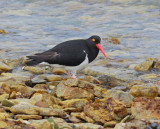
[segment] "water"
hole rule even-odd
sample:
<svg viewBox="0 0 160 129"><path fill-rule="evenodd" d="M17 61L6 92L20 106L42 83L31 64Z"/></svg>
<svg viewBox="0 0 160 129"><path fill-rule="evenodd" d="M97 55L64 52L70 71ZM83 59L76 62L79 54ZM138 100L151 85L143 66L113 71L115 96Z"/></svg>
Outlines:
<svg viewBox="0 0 160 129"><path fill-rule="evenodd" d="M0 0L0 29L4 29L8 33L4 35L0 34L0 46L1 58L17 58L46 50L63 41L71 39L82 38L87 38L92 35L96 34L103 38L111 36L117 37L121 43L120 45L114 45L105 41L101 41L106 52L111 52L115 50L120 50L128 54L127 55L123 54L115 57L116 58L124 59L129 58L136 62L138 59L143 60L147 57L159 57L160 53L160 0L132 0L128 2L128 0L99 0L98 2L94 0L80 0L76 1L66 0L20 0L10 0L6 1Z"/></svg>

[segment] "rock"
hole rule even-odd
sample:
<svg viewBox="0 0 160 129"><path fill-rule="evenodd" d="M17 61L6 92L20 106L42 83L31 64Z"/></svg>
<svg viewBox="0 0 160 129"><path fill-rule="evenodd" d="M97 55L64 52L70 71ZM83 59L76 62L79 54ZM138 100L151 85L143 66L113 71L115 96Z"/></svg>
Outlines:
<svg viewBox="0 0 160 129"><path fill-rule="evenodd" d="M125 81L120 79L118 79L114 77L106 75L103 75L98 78L101 82L102 85L113 87L124 85L125 85Z"/></svg>
<svg viewBox="0 0 160 129"><path fill-rule="evenodd" d="M43 95L39 93L35 93L30 99L36 101L36 102L43 101Z"/></svg>
<svg viewBox="0 0 160 129"><path fill-rule="evenodd" d="M118 120L120 120L127 115L128 115L128 112L125 106L122 104L118 102L116 102L113 98L109 98L107 99L99 100L95 100L95 102L84 106L84 112L87 116L91 118L97 122L100 122L104 124L105 123L109 121Z"/></svg>
<svg viewBox="0 0 160 129"><path fill-rule="evenodd" d="M23 67L23 71L24 70L30 71L37 74L47 73L52 72L52 68L47 66L41 67L35 66L37 67L30 66L27 66Z"/></svg>
<svg viewBox="0 0 160 129"><path fill-rule="evenodd" d="M48 119L52 124L53 126L54 124L54 129L73 129L73 124L72 123L68 123L63 119L61 118L51 117Z"/></svg>
<svg viewBox="0 0 160 129"><path fill-rule="evenodd" d="M49 108L49 105L45 102L38 101L40 102L36 102L35 105L39 107L48 108Z"/></svg>
<svg viewBox="0 0 160 129"><path fill-rule="evenodd" d="M135 66L134 69L137 71L145 71L150 70L153 63L153 62L152 58L147 58L146 61L145 61L140 64Z"/></svg>
<svg viewBox="0 0 160 129"><path fill-rule="evenodd" d="M69 122L70 121L73 123L81 123L83 121L73 116L70 116L69 118Z"/></svg>
<svg viewBox="0 0 160 129"><path fill-rule="evenodd" d="M130 94L134 96L135 97L142 97L153 98L158 96L158 87L155 85L151 83L147 84L137 85L132 86L132 88L130 90Z"/></svg>
<svg viewBox="0 0 160 129"><path fill-rule="evenodd" d="M79 124L74 124L73 127L75 129L104 129L103 126L90 123L77 123Z"/></svg>
<svg viewBox="0 0 160 129"><path fill-rule="evenodd" d="M9 114L4 112L0 112L0 120L7 120L5 119L10 118L10 115Z"/></svg>
<svg viewBox="0 0 160 129"><path fill-rule="evenodd" d="M72 117L75 117L79 119L83 120L89 123L94 123L95 121L89 117L87 116L86 115L84 112L79 113L77 112L73 112L69 115Z"/></svg>
<svg viewBox="0 0 160 129"><path fill-rule="evenodd" d="M32 126L37 129L52 129L52 124L50 122L49 123L47 119L44 119L40 120L29 120L31 126Z"/></svg>
<svg viewBox="0 0 160 129"><path fill-rule="evenodd" d="M33 105L37 102L34 100L23 98L18 98L16 99L10 99L10 100L12 103L17 104L23 102L28 103Z"/></svg>
<svg viewBox="0 0 160 129"><path fill-rule="evenodd" d="M132 102L133 102L133 98L134 98L132 95L127 92L126 92L119 90L108 90L107 93L106 97L109 97L107 98L111 97L116 100L117 100L122 103L127 107L130 107Z"/></svg>
<svg viewBox="0 0 160 129"><path fill-rule="evenodd" d="M5 84L7 83L1 82L0 83L0 95L5 94L3 93L10 94L10 88Z"/></svg>
<svg viewBox="0 0 160 129"><path fill-rule="evenodd" d="M131 87L135 85L140 85L144 84L144 82L139 80L134 80L136 81L131 82L126 85L127 88L129 89L133 88Z"/></svg>
<svg viewBox="0 0 160 129"><path fill-rule="evenodd" d="M4 94L0 95L0 101L1 103L4 99L5 100L9 98L9 94Z"/></svg>
<svg viewBox="0 0 160 129"><path fill-rule="evenodd" d="M108 121L110 122L106 122L104 125L105 129L107 127L112 127L113 128L116 124L116 122L114 121Z"/></svg>
<svg viewBox="0 0 160 129"><path fill-rule="evenodd" d="M76 85L77 82L78 84L77 80L73 79L76 81L74 82L72 82L71 85L67 82L70 82L70 78L69 80L60 82L58 86L57 85L56 93L57 97L60 97L66 99L92 99L94 97L93 93L93 89L92 88L91 90L89 86L91 85L85 84L80 84L81 87L89 87L88 89L86 88L80 88L74 85Z"/></svg>
<svg viewBox="0 0 160 129"><path fill-rule="evenodd" d="M59 67L54 67L52 72L54 73L52 74L58 74L61 75L66 73L64 72L66 72L64 68L59 68L61 67L57 68Z"/></svg>
<svg viewBox="0 0 160 129"><path fill-rule="evenodd" d="M110 43L116 44L120 44L120 40L119 42L118 38L114 37L106 37L108 38L103 38L101 39Z"/></svg>
<svg viewBox="0 0 160 129"><path fill-rule="evenodd" d="M42 116L36 115L16 115L16 119L23 119L27 120L30 119L42 119Z"/></svg>
<svg viewBox="0 0 160 129"><path fill-rule="evenodd" d="M99 86L96 86L95 84L94 89L94 95L99 98L102 98L106 96L107 94L107 90Z"/></svg>
<svg viewBox="0 0 160 129"><path fill-rule="evenodd" d="M6 34L6 31L4 29L0 29L0 34Z"/></svg>
<svg viewBox="0 0 160 129"><path fill-rule="evenodd" d="M36 76L31 79L31 82L37 84L46 83L48 81L46 81L44 76L40 75Z"/></svg>
<svg viewBox="0 0 160 129"><path fill-rule="evenodd" d="M153 68L160 70L160 60L158 59L154 59L153 64Z"/></svg>
<svg viewBox="0 0 160 129"><path fill-rule="evenodd" d="M70 100L62 101L63 107L66 108L76 108L78 112L79 111L82 111L82 109L84 106L85 105L88 103L89 103L89 101L85 99L72 99Z"/></svg>
<svg viewBox="0 0 160 129"><path fill-rule="evenodd" d="M12 69L17 66L18 66L22 63L22 59L5 59L3 62L7 65Z"/></svg>
<svg viewBox="0 0 160 129"><path fill-rule="evenodd" d="M2 128L2 129L7 127L8 125L6 122L2 121L0 121L0 128Z"/></svg>
<svg viewBox="0 0 160 129"><path fill-rule="evenodd" d="M26 102L21 102L11 107L10 110L13 114L23 114L34 115L38 115L39 113L39 108L36 106L30 104Z"/></svg>
<svg viewBox="0 0 160 129"><path fill-rule="evenodd" d="M15 105L15 103L9 100L6 99L1 102L2 104L2 106L11 107Z"/></svg>
<svg viewBox="0 0 160 129"><path fill-rule="evenodd" d="M141 97L139 98L135 98L135 99L132 105L131 110L133 116L135 116L135 119L160 119L160 111L159 113L160 109L160 98L149 99L147 98Z"/></svg>
<svg viewBox="0 0 160 129"><path fill-rule="evenodd" d="M101 81L100 81L96 78L92 76L88 76L84 79L87 81L95 84L101 84Z"/></svg>
<svg viewBox="0 0 160 129"><path fill-rule="evenodd" d="M138 77L141 77L139 78L145 79L149 79L158 78L159 76L160 75L152 74L145 74Z"/></svg>
<svg viewBox="0 0 160 129"><path fill-rule="evenodd" d="M11 107L10 110L13 114L23 114L32 115L36 115L51 116L56 116L65 117L66 115L66 113L61 109L46 108L42 108L41 106L41 108L30 104L25 102L20 102L22 103L19 103Z"/></svg>
<svg viewBox="0 0 160 129"><path fill-rule="evenodd" d="M51 108L39 108L38 112L39 110L39 115L48 116L52 116L63 117L61 118L66 117L67 114L65 113L63 109L57 109L53 108L55 109Z"/></svg>
<svg viewBox="0 0 160 129"><path fill-rule="evenodd" d="M46 79L48 82L57 81L61 81L63 78L61 76L57 75L48 75L47 77L46 75Z"/></svg>
<svg viewBox="0 0 160 129"><path fill-rule="evenodd" d="M11 69L9 66L2 62L0 62L0 72L10 71Z"/></svg>

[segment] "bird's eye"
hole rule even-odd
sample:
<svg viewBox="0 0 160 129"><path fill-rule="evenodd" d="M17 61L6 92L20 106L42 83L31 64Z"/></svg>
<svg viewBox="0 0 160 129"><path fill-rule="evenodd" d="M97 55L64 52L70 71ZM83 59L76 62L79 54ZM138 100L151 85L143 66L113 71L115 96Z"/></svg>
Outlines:
<svg viewBox="0 0 160 129"><path fill-rule="evenodd" d="M92 41L95 42L95 39L93 37Z"/></svg>

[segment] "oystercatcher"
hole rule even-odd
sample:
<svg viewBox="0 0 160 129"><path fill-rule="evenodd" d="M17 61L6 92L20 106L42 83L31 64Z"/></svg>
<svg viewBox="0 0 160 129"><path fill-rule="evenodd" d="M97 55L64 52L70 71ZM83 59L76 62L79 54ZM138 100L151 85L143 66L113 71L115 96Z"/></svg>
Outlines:
<svg viewBox="0 0 160 129"><path fill-rule="evenodd" d="M26 62L26 65L31 66L43 63L54 64L54 66L63 67L64 67L67 73L68 77L75 78L76 78L76 72L77 70L82 68L87 65L94 60L97 56L100 50L106 58L108 58L107 57L104 51L101 46L100 41L101 43L101 38L98 36L94 35L87 39L83 39L73 40L66 41L59 44L51 49L41 53L38 53L32 56L26 56L30 59L28 60L30 61Z"/></svg>

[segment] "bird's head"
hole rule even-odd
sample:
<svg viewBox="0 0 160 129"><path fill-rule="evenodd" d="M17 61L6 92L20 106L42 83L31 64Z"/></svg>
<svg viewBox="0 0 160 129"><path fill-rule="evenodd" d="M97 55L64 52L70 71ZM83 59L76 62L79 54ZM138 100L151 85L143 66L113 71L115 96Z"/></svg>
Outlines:
<svg viewBox="0 0 160 129"><path fill-rule="evenodd" d="M89 38L89 42L96 46L103 54L107 59L107 56L104 51L100 43L101 42L101 38L99 36L95 35L94 35Z"/></svg>

